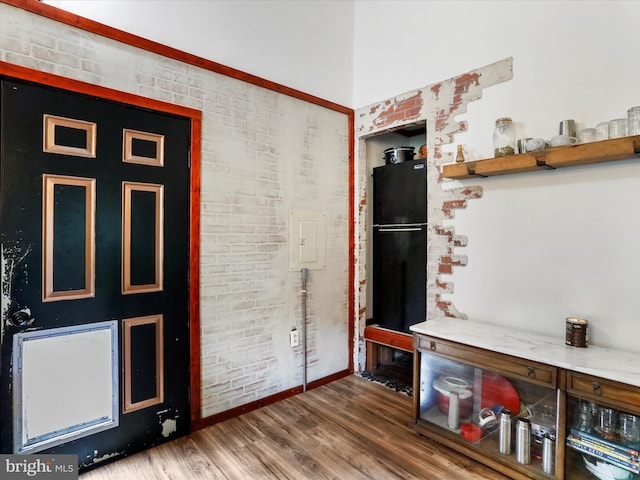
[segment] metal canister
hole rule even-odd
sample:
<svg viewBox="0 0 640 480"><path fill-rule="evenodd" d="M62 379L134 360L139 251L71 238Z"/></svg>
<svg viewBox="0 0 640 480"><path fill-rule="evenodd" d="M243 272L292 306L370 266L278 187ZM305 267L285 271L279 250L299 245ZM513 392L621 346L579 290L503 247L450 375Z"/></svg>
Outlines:
<svg viewBox="0 0 640 480"><path fill-rule="evenodd" d="M588 339L588 320L580 318L568 317L566 319L566 345L577 347L587 347Z"/></svg>
<svg viewBox="0 0 640 480"><path fill-rule="evenodd" d="M525 464L531 463L531 425L529 420L524 418L518 418L516 426L516 459L518 463Z"/></svg>
<svg viewBox="0 0 640 480"><path fill-rule="evenodd" d="M512 416L510 411L504 408L501 412L499 422L499 452L502 454L507 455L511 454L511 440L512 420Z"/></svg>
<svg viewBox="0 0 640 480"><path fill-rule="evenodd" d="M554 455L555 443L548 434L545 434L543 438L542 447L542 468L545 473L550 474L554 474Z"/></svg>
<svg viewBox="0 0 640 480"><path fill-rule="evenodd" d="M456 430L460 428L459 400L459 394L455 392L452 392L449 397L448 425L450 429Z"/></svg>

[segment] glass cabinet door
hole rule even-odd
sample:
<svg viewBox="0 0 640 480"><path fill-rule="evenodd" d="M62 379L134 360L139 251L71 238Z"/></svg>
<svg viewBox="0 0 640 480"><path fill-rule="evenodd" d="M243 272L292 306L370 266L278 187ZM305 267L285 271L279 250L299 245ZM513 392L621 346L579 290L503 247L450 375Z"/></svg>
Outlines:
<svg viewBox="0 0 640 480"><path fill-rule="evenodd" d="M501 375L487 368L478 368L423 351L420 358L420 378L418 397L419 420L443 429L442 433L499 462L507 464L533 478L555 478L556 437L558 412L557 390L514 376Z"/></svg>
<svg viewBox="0 0 640 480"><path fill-rule="evenodd" d="M566 479L640 480L639 452L640 448L640 416L607 405L570 396L567 400L567 413L566 464Z"/></svg>

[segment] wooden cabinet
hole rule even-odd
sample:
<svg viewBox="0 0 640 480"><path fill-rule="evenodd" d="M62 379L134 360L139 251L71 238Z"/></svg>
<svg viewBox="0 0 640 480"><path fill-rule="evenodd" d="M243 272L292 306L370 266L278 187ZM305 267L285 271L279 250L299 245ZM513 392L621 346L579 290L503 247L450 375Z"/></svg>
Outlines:
<svg viewBox="0 0 640 480"><path fill-rule="evenodd" d="M573 372L567 372L567 442L565 461L566 480L576 480L586 478L608 478L627 480L640 478L640 461L639 457L640 441L640 388L602 378Z"/></svg>
<svg viewBox="0 0 640 480"><path fill-rule="evenodd" d="M556 437L564 439L564 408L560 403L557 368L548 365L424 335L414 335L414 430L450 447L515 479L534 479L563 478L563 462L555 463L550 473L544 473L542 466L542 446L544 435L548 435L553 445L552 458L563 458L563 442L556 442ZM515 444L508 453L500 453L498 419L503 407L512 413L513 431L510 436L515 440L515 423L523 417L531 427L530 446L530 462L522 463L517 460ZM457 418L450 415L457 410Z"/></svg>
<svg viewBox="0 0 640 480"><path fill-rule="evenodd" d="M443 165L443 176L452 179L462 179L477 178L540 170L544 170L620 160L632 158L640 154L640 136L631 136L613 139L561 147L552 148L521 154L453 164Z"/></svg>
<svg viewBox="0 0 640 480"><path fill-rule="evenodd" d="M452 319L436 319L412 327L414 354L413 415L412 427L416 432L448 446L514 479L595 479L640 480L640 371L640 355L598 347L580 348L568 347L557 339L530 335L520 332ZM530 463L522 463L516 454L515 442L508 454L500 452L499 428L493 422L485 423L488 408L497 413L503 406L511 411L514 419L526 419L531 426L530 447ZM553 444L553 469L543 469L541 443ZM515 428L510 435L515 440Z"/></svg>

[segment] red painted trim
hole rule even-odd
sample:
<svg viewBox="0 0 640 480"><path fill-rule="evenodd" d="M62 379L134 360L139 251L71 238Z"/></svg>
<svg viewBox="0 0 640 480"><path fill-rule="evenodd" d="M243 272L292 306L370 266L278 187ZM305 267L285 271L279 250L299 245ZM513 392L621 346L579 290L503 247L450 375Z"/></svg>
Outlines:
<svg viewBox="0 0 640 480"><path fill-rule="evenodd" d="M278 393L238 407L227 410L217 414L202 418L197 421L192 423L192 432L238 416L258 409L271 404L276 403L285 399L296 395L303 392L302 385L288 390L283 391Z"/></svg>
<svg viewBox="0 0 640 480"><path fill-rule="evenodd" d="M345 377L353 373L348 370L343 370L317 380L307 383L307 390L312 390L319 387Z"/></svg>
<svg viewBox="0 0 640 480"><path fill-rule="evenodd" d="M138 48L277 92L348 115L349 157L349 281L348 290L349 372L353 374L354 366L353 352L355 347L355 259L355 211L354 110L349 108L259 77L167 46L33 0L0 0L0 2L61 23L68 25ZM190 311L191 368L190 372L191 390L191 409L192 429L201 423L201 372L199 298L199 253L200 239L199 235L200 205L200 132L202 117L200 111L152 100L103 87L99 87L37 71L38 82L77 91L85 91L90 94L180 115L192 117L192 132L197 129L198 136L193 138L191 149L192 159L191 231L190 286L191 290ZM0 73L22 78L21 73L27 69L9 64L0 64ZM197 173L197 183L193 177Z"/></svg>
<svg viewBox="0 0 640 480"><path fill-rule="evenodd" d="M191 127L191 162L190 235L191 242L190 247L189 283L190 287L190 312L189 316L190 322L190 395L191 421L192 425L201 418L201 352L200 329L200 211L201 185L201 117L192 120Z"/></svg>
<svg viewBox="0 0 640 480"><path fill-rule="evenodd" d="M198 430L215 424L238 416L281 401L301 393L303 393L303 386L298 386L261 399L205 418L200 419L192 424L192 431ZM339 379L348 376L351 372L344 370L307 384L307 390L311 390Z"/></svg>
<svg viewBox="0 0 640 480"><path fill-rule="evenodd" d="M365 339L372 342L394 347L395 348L411 352L413 351L413 340L412 335L399 332L395 332L384 329L371 326L366 326L364 334Z"/></svg>
<svg viewBox="0 0 640 480"><path fill-rule="evenodd" d="M129 45L214 72L293 97L346 114L354 114L352 109L268 80L206 59L138 36L42 3L35 0L0 0L1 2L62 23Z"/></svg>

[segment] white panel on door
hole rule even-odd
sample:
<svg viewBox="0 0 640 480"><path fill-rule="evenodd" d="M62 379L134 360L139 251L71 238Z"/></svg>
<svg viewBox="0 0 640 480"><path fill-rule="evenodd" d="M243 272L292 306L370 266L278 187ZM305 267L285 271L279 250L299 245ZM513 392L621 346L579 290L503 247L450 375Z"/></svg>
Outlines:
<svg viewBox="0 0 640 480"><path fill-rule="evenodd" d="M118 426L119 420L118 400L119 396L117 344L117 321L108 321L96 323L19 333L14 336L13 354L14 374L13 378L14 398L14 453L35 452L104 430Z"/></svg>

